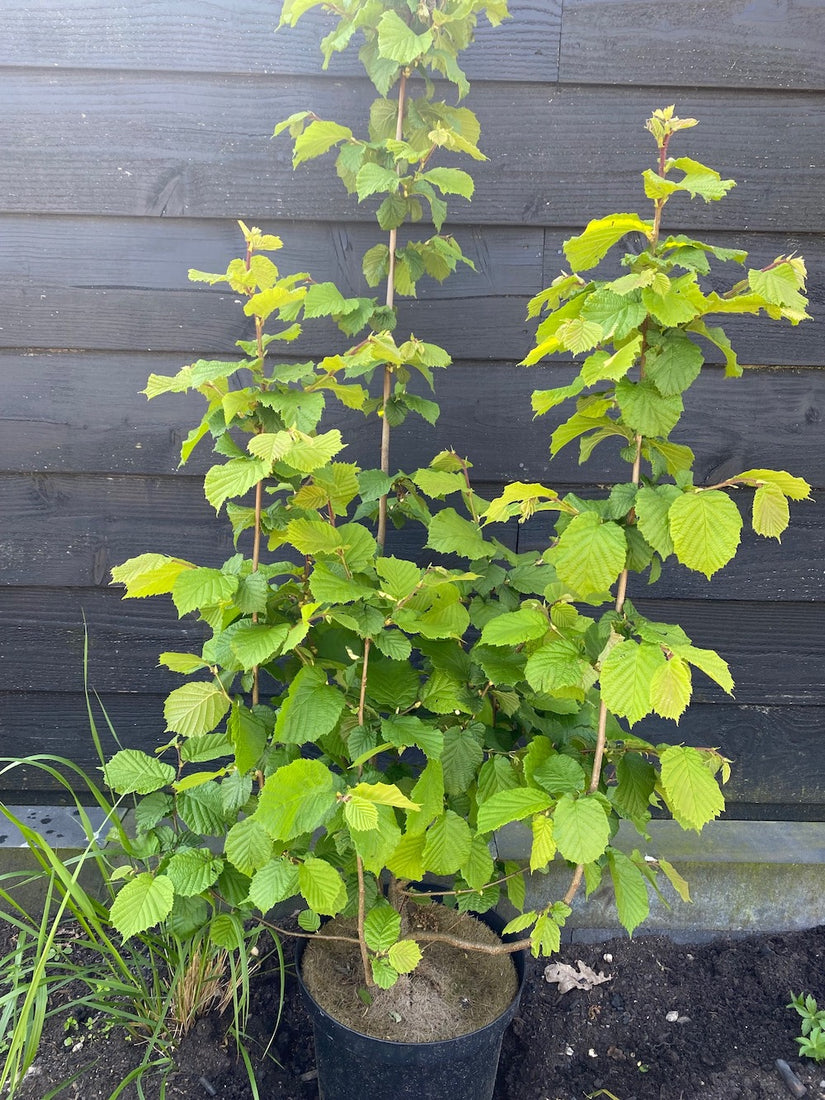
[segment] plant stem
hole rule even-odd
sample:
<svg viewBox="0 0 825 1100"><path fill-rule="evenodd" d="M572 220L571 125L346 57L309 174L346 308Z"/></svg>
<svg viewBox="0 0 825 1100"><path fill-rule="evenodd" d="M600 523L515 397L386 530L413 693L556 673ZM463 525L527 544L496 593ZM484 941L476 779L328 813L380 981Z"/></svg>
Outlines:
<svg viewBox="0 0 825 1100"><path fill-rule="evenodd" d="M374 986L369 960L369 956L364 933L365 909L365 891L363 863L361 857L357 856L356 861L358 880L358 915L357 919L358 933L358 940L366 987Z"/></svg>
<svg viewBox="0 0 825 1100"><path fill-rule="evenodd" d="M390 426L387 416L387 409L392 391L392 371L389 365L385 365L383 377L382 410L382 430L380 459L382 472L389 475L390 465ZM385 303L389 309L393 309L395 300L394 283L396 260L397 228L392 228L389 232L388 276ZM403 122L405 107L407 74L403 71L400 78L396 122L396 140L401 141L403 137ZM379 500L378 526L376 540L382 553L386 540L387 512L388 497L385 493ZM400 164L397 169L400 175Z"/></svg>

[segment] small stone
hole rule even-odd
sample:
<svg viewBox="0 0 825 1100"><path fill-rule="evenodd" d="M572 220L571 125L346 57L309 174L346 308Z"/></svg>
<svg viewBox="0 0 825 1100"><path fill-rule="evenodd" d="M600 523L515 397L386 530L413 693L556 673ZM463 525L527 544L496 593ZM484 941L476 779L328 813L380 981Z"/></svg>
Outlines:
<svg viewBox="0 0 825 1100"><path fill-rule="evenodd" d="M564 1054L568 1056L573 1056L574 1052L572 1047L569 1044L565 1046Z"/></svg>
<svg viewBox="0 0 825 1100"><path fill-rule="evenodd" d="M590 1047L588 1051L588 1056L594 1059L598 1057L597 1053L594 1048Z"/></svg>
<svg viewBox="0 0 825 1100"><path fill-rule="evenodd" d="M683 1015L678 1017L677 1024L683 1025L691 1023L691 1019L688 1015Z"/></svg>
<svg viewBox="0 0 825 1100"><path fill-rule="evenodd" d="M603 960L607 963L613 963L613 957L612 953L603 953Z"/></svg>
<svg viewBox="0 0 825 1100"><path fill-rule="evenodd" d="M612 1007L618 1011L624 1011L625 1005L623 997L618 993L614 993L610 998L610 1003Z"/></svg>
<svg viewBox="0 0 825 1100"><path fill-rule="evenodd" d="M679 1020L679 1012L674 1010L667 1013L665 1018L667 1022L674 1023Z"/></svg>

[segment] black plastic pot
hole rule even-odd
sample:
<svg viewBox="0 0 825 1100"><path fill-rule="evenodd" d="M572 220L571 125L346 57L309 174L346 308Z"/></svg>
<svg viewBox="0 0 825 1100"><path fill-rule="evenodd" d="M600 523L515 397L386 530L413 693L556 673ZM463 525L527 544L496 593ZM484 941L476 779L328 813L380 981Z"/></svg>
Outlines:
<svg viewBox="0 0 825 1100"><path fill-rule="evenodd" d="M320 1100L398 1100L492 1100L503 1036L518 1008L525 977L524 952L515 952L512 957L517 973L518 987L513 1001L499 1017L481 1029L450 1040L422 1043L406 1043L383 1040L354 1031L337 1021L322 1009L304 986L300 964L306 940L299 940L296 950L298 980L313 1022ZM493 912L478 917L500 935L505 922Z"/></svg>

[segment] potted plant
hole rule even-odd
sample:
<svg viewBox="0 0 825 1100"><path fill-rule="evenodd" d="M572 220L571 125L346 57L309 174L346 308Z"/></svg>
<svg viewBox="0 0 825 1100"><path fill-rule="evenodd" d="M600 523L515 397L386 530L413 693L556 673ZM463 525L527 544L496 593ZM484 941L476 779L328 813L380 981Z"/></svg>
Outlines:
<svg viewBox="0 0 825 1100"><path fill-rule="evenodd" d="M687 887L671 865L612 845L619 820L629 820L644 838L654 808L697 830L720 813L728 763L717 750L648 742L630 730L650 712L678 721L690 698L693 668L732 690L729 668L715 652L694 646L681 627L647 620L626 598L630 572L647 573L653 582L668 557L710 576L735 554L742 522L729 490L753 487L753 528L777 538L787 523L788 499L805 499L808 485L784 471L749 470L716 486L694 486L691 449L670 439L682 411L682 394L703 369L707 341L721 349L730 375L740 372L729 340L708 315L761 312L796 323L805 317L804 264L784 256L719 293L703 283L713 261L745 264L745 254L662 232L663 207L678 192L719 200L733 184L688 157L670 158L670 137L695 122L661 109L647 122L659 150L655 168L642 174L653 216L619 213L593 222L564 246L570 269L531 302L531 316L542 316L528 366L557 351L585 357L574 382L532 396L537 416L574 397L577 410L552 433L551 453L577 439L585 460L599 443L617 440L631 472L602 499L586 500L537 484L509 484L497 499L484 502L472 490L467 459L451 450L408 474L391 470L390 429L410 414L432 421L438 407L408 384L448 365L448 353L416 336L396 337L396 294L411 294L424 274L444 278L467 258L442 230L446 195L472 196L470 173L438 162L440 151L480 158L478 124L469 109L437 100L433 74L468 89L457 59L481 13L495 23L507 13L503 0L443 4L361 0L345 6L323 44L327 59L361 33L360 55L381 96L372 106L367 138L305 110L278 125L293 136L295 165L337 147L337 172L361 202L382 194L376 218L388 236L363 257L366 282L386 285L385 299L351 298L303 273L282 275L270 257L282 242L241 222L246 252L220 273L190 272L194 280L226 284L243 297L255 334L240 343L241 361L198 360L171 377L150 376L146 396L197 389L208 408L182 446L182 462L208 436L220 460L205 475L205 495L218 512L225 506L241 551L216 570L160 554L143 554L112 571L128 597L170 594L181 616L195 611L212 634L198 653L165 653L161 663L193 679L170 693L164 709L170 741L155 755L122 749L105 766L107 783L122 795L137 795L134 838L110 920L125 937L170 920L180 930L202 928L226 903L257 920L298 897L300 929L312 940L301 968L309 985L331 965L313 966L309 955L338 949L332 989L317 990L319 1047L325 1047L347 1002L349 1054L335 1053L320 1079L327 1100L349 1091L354 1072L375 1091L420 1094L444 1036L470 1031L455 1071L440 1066L445 1096L491 1095L502 1028L514 1010L517 981L509 956L552 954L582 879L589 893L605 874L614 882L619 919L630 932L648 915L648 890L660 870L683 897ZM479 1030L467 989L446 1009L424 1001L424 1033L410 1044L413 991L439 984L425 972L444 946L463 959L492 960L496 1040ZM323 425L327 398L379 417L380 469L341 460L342 431ZM494 525L548 510L558 513L554 536L545 553L516 554L491 535ZM354 344L315 362L273 361L317 317L331 317ZM572 866L565 897L525 912L525 871L540 872L557 858ZM494 910L504 893L519 913L503 930L522 939L508 943L457 923L464 913ZM523 865L497 860L489 847L495 830L517 821L529 828L529 853ZM644 247L623 257L626 274L604 279L581 277L634 232ZM420 561L394 555L389 523L418 525L427 553ZM397 230L427 210L436 232L423 241L402 240ZM293 24L316 0L285 0L281 23ZM494 1057L475 1079L466 1075L483 1048ZM440 1039L430 1028L438 1011L448 1024Z"/></svg>

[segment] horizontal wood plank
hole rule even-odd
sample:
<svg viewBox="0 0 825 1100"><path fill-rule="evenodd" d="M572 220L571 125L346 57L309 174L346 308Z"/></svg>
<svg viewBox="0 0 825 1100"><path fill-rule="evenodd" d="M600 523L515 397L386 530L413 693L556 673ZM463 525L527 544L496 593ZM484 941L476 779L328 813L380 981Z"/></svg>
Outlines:
<svg viewBox="0 0 825 1100"><path fill-rule="evenodd" d="M80 588L108 585L112 567L135 555L149 551L181 557L201 565L218 567L234 553L230 527L223 513L217 518L204 498L200 478L38 474L0 476L0 515L13 517L0 538L0 585ZM781 541L757 538L747 527L738 555L712 582L671 562L656 589L656 598L728 601L754 599L776 601L825 599L825 571L822 566L822 548L825 543L825 502L794 504L791 525ZM490 533L515 550L544 552L553 534L551 513L541 513L517 529L514 522L492 528ZM426 563L439 557L424 548L425 536L419 525L411 524L388 535L392 553ZM631 595L644 597L648 590L643 576L631 580ZM500 488L483 482L476 486L482 498L490 499ZM246 554L251 552L246 534L238 545ZM742 493L741 507L747 511L750 494Z"/></svg>
<svg viewBox="0 0 825 1100"><path fill-rule="evenodd" d="M140 0L139 4L107 3L96 0L38 0L23 7L7 5L0 12L0 66L27 67L294 75L317 74L323 61L318 42L336 22L319 9L304 16L294 29L286 28L274 35L282 4L268 0L212 0L207 4L194 0ZM475 42L462 56L469 79L552 80L557 79L561 0L509 0L511 18L495 29L482 17L477 28ZM360 74L356 43L346 54L335 57L330 68L330 76Z"/></svg>
<svg viewBox="0 0 825 1100"><path fill-rule="evenodd" d="M5 624L0 639L1 690L36 691L76 691L82 687L83 621L88 623L90 683L96 691L169 691L180 679L156 665L158 653L168 650L196 651L203 637L201 627L189 617L180 623L170 599L122 601L116 589L61 589L0 587L0 620ZM736 683L736 704L764 706L825 706L825 603L715 603L707 600L659 601L636 599L635 603L648 618L680 623L697 646L717 649L729 663ZM694 694L695 702L723 702L727 697L701 674L695 675Z"/></svg>
<svg viewBox="0 0 825 1100"><path fill-rule="evenodd" d="M0 254L0 348L65 348L171 351L195 354L235 352L235 340L253 333L235 295L188 282L188 269L221 272L238 252L241 238L236 225L230 221L144 218L113 219L11 215L0 219L0 235L9 245ZM444 345L456 359L521 358L531 346L534 325L525 323L526 302L565 265L562 246L567 233L534 227L458 227L456 237L476 270L463 266L442 285L423 278L419 287L420 299L399 301L399 324ZM727 322L743 363L777 365L823 365L825 352L825 236L739 233L715 233L713 243L746 249L750 266L764 266L782 252L799 251L808 261L812 319L792 330L787 324L750 317ZM360 259L378 237L377 229L366 225L267 222L265 230L283 235L284 249L275 256L282 271L309 271L317 281L333 280L347 295L366 294ZM322 355L347 345L332 325L313 322L290 351L299 356ZM721 293L739 277L740 268L724 264L706 282ZM604 276L621 272L617 261L604 265Z"/></svg>
<svg viewBox="0 0 825 1100"><path fill-rule="evenodd" d="M287 139L270 140L275 122L303 108L361 130L372 95L363 81L156 74L30 71L6 70L0 140L7 153L0 165L0 212L66 213L224 217L369 220L375 202L358 203L344 193L329 160L292 171ZM476 192L472 205L453 203L452 222L570 226L617 209L640 205L639 172L652 161L651 141L642 126L653 105L674 101L675 88L612 88L501 83L476 85L468 101L482 123L482 146L491 158L475 167ZM780 97L759 91L743 96L688 88L678 94L680 111L700 118L703 124L678 149L738 180L738 188L724 203L684 202L671 223L684 228L742 225L752 230L811 231L820 227L819 195L825 184L825 154L813 143L798 140L800 132L819 133L825 122L825 95L788 92ZM593 171L602 162L609 170Z"/></svg>
<svg viewBox="0 0 825 1100"><path fill-rule="evenodd" d="M172 355L81 353L16 354L0 352L0 384L3 394L0 470L12 472L93 472L107 474L169 475L178 467L181 441L204 411L200 395L168 395L148 402L141 393L149 373L174 374L186 360ZM457 449L474 463L473 476L479 482L497 483L509 480L546 481L557 487L627 480L627 469L609 442L599 446L590 465L578 466L578 448L572 443L550 462L549 437L562 418L562 406L539 420L531 418L531 390L567 384L575 372L571 366L519 368L511 363L464 361L436 375L436 396L443 410L435 428L412 416L393 433L392 462L397 469L412 471L444 447ZM726 379L713 367L687 392L685 416L674 439L692 446L697 456L697 479L707 485L751 468L789 469L819 488L825 488L825 450L822 446L822 420L825 415L825 370L747 370L741 380ZM340 427L350 444L346 457L369 467L377 465L377 446L360 413L344 413L330 400L328 425ZM207 443L197 447L182 476L202 474L212 461Z"/></svg>
<svg viewBox="0 0 825 1100"><path fill-rule="evenodd" d="M561 42L560 79L563 83L646 85L666 82L700 88L825 89L825 7L817 0L716 0L711 4L661 3L656 0L565 0Z"/></svg>
<svg viewBox="0 0 825 1100"><path fill-rule="evenodd" d="M816 750L824 713L817 707L757 707L701 704L691 707L678 726L654 718L639 727L640 734L655 742L662 740L718 748L732 760L732 776L725 789L728 817L752 816L756 807L764 819L795 819L822 809L825 780L825 756ZM7 753L12 743L17 758L43 753L65 756L71 745L71 757L97 783L99 762L89 728L85 697L81 693L5 692L0 693L0 737ZM166 742L162 694L149 692L139 694L105 692L99 697L122 746L140 748L150 753ZM30 765L0 773L0 799L39 800L60 788L46 773ZM115 752L118 746L108 729L103 715L93 702L95 720L105 754Z"/></svg>

